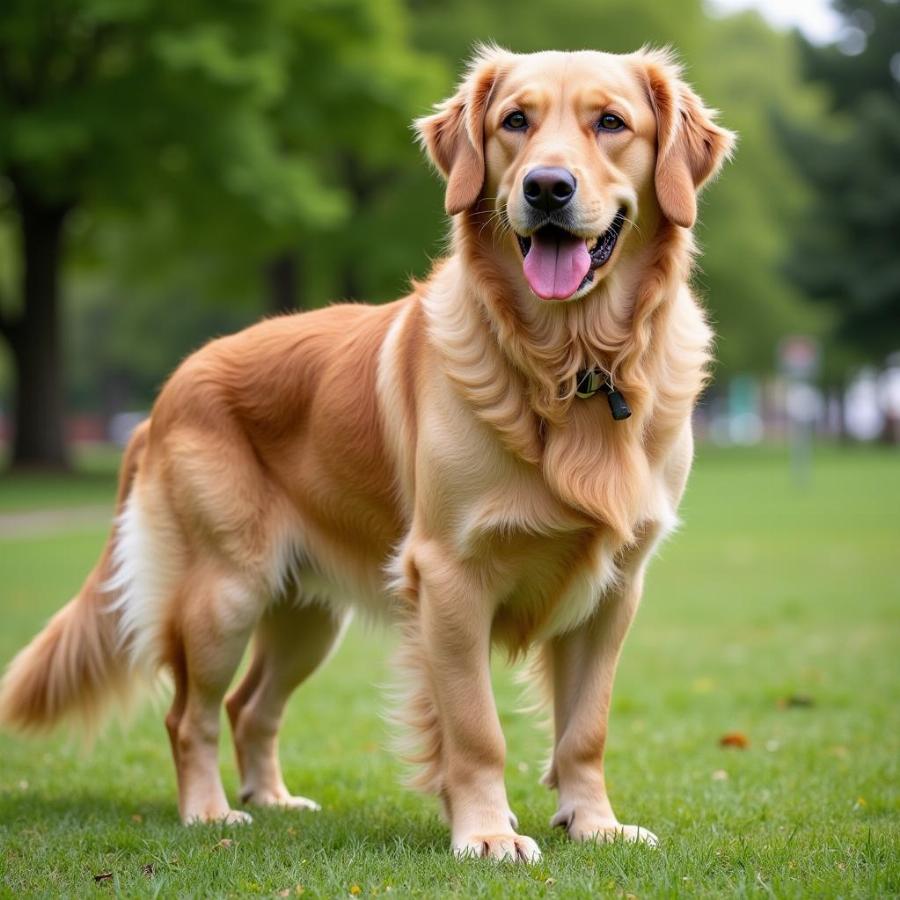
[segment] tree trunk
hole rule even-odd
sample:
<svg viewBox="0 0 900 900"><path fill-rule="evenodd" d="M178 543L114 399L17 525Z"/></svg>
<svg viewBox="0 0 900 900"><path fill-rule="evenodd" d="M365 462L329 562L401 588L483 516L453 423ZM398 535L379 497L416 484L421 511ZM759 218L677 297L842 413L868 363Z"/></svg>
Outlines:
<svg viewBox="0 0 900 900"><path fill-rule="evenodd" d="M291 250L285 250L274 256L265 267L265 278L267 286L268 312L274 314L280 314L294 312L298 310L298 268L297 255Z"/></svg>
<svg viewBox="0 0 900 900"><path fill-rule="evenodd" d="M14 440L12 462L14 467L65 469L70 467L64 432L64 385L61 343L59 283L63 228L68 207L43 202L28 190L19 188L16 193L20 220L23 265L21 314L6 328L15 366Z"/></svg>

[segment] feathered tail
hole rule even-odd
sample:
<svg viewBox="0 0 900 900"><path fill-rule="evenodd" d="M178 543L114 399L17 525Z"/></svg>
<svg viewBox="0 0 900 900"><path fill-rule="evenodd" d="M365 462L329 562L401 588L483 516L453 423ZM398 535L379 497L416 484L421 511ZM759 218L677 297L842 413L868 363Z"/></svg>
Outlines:
<svg viewBox="0 0 900 900"><path fill-rule="evenodd" d="M131 679L127 653L119 645L117 630L118 614L109 611L110 596L103 589L111 574L112 554L115 532L113 528L100 559L76 596L52 618L44 629L12 660L0 684L0 725L24 732L45 732L66 718L73 718L89 728L95 727L109 699L127 694ZM137 428L125 452L120 472L116 513L122 511L146 444L148 422Z"/></svg>

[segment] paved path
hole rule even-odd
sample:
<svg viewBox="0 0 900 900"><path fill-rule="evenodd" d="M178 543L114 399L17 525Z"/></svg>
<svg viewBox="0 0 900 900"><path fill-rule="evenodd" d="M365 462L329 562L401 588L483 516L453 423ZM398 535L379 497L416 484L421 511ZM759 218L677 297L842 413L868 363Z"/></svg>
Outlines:
<svg viewBox="0 0 900 900"><path fill-rule="evenodd" d="M50 509L16 512L0 513L0 539L42 537L109 525L112 517L112 508L108 505L90 505L61 509Z"/></svg>

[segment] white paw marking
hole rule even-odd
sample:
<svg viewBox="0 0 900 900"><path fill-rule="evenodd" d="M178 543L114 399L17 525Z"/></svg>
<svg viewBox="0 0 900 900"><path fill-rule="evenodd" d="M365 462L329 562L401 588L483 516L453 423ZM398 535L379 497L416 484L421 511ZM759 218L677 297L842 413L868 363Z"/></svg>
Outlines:
<svg viewBox="0 0 900 900"><path fill-rule="evenodd" d="M579 816L578 811L572 807L566 806L559 810L551 819L551 827L563 827L572 839L578 841L589 841L606 842L618 840L647 844L649 846L658 846L660 840L654 833L640 826L623 824L615 820L594 819L583 814Z"/></svg>
<svg viewBox="0 0 900 900"><path fill-rule="evenodd" d="M541 859L541 852L536 842L528 836L513 834L497 834L493 835L474 835L464 840L454 843L453 852L459 859L474 858L489 858L494 860L529 864L537 862Z"/></svg>
<svg viewBox="0 0 900 900"><path fill-rule="evenodd" d="M187 825L209 824L240 825L249 825L253 820L251 815L243 811L237 810L228 810L223 813L202 813L187 817L185 821Z"/></svg>
<svg viewBox="0 0 900 900"><path fill-rule="evenodd" d="M242 802L252 805L263 807L272 807L297 810L321 811L321 806L313 800L302 796L279 792L242 792L241 797Z"/></svg>

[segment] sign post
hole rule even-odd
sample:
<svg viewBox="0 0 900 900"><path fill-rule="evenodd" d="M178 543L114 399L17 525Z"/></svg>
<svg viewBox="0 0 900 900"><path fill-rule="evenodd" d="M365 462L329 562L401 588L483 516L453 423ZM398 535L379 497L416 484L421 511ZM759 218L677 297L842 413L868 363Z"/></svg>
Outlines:
<svg viewBox="0 0 900 900"><path fill-rule="evenodd" d="M821 362L821 352L819 343L814 337L803 335L792 335L784 338L778 345L778 356L779 370L787 380L787 414L792 477L797 486L806 487L811 478L812 436L818 400L812 381L819 373Z"/></svg>

